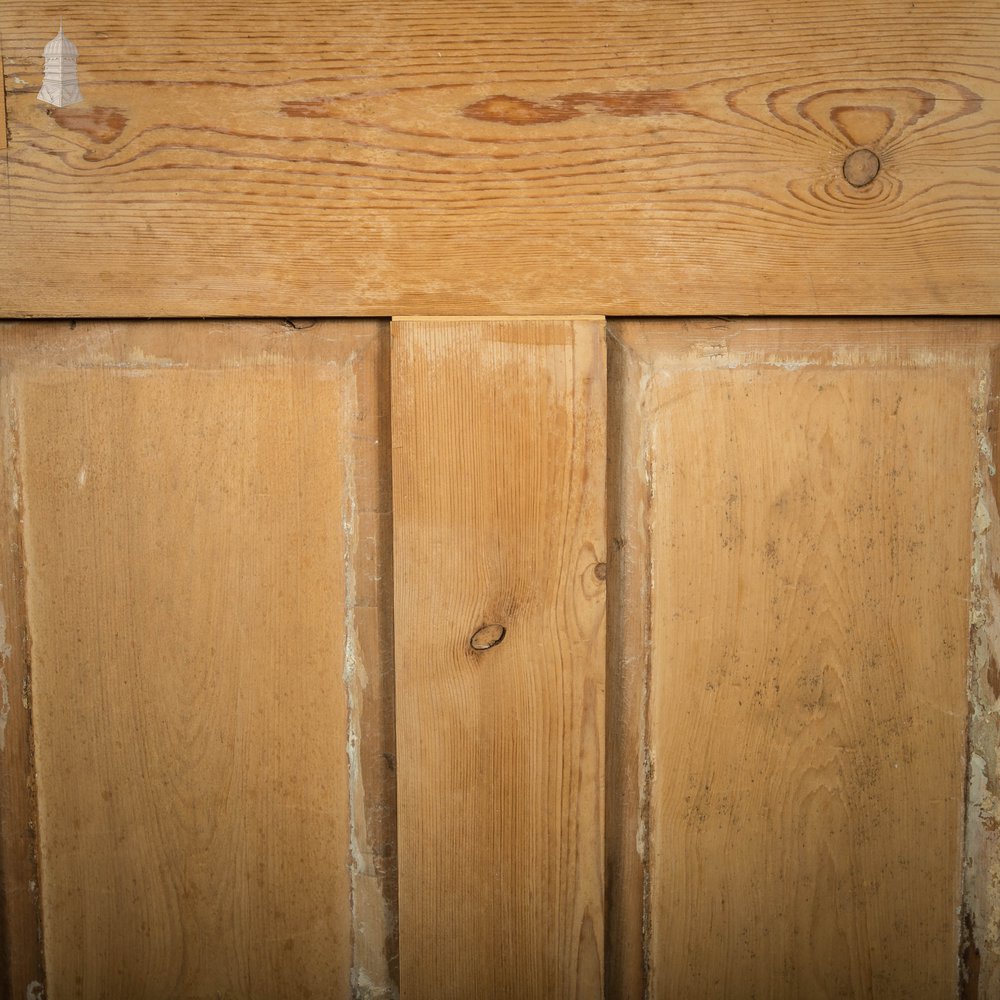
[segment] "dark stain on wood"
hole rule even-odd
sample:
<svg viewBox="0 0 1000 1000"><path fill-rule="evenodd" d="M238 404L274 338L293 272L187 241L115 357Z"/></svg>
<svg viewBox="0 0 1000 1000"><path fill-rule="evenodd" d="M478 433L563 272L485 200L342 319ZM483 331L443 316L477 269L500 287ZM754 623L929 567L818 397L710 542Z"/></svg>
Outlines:
<svg viewBox="0 0 1000 1000"><path fill-rule="evenodd" d="M979 1000L980 953L975 941L975 929L973 916L966 911L963 921L960 969L960 1000Z"/></svg>
<svg viewBox="0 0 1000 1000"><path fill-rule="evenodd" d="M66 129L83 134L95 142L102 144L109 144L119 138L128 123L124 111L116 108L102 107L71 106L64 108L50 108L45 111L57 124Z"/></svg>
<svg viewBox="0 0 1000 1000"><path fill-rule="evenodd" d="M995 658L990 656L986 672L986 676L989 686L994 698L1000 699L1000 669Z"/></svg>
<svg viewBox="0 0 1000 1000"><path fill-rule="evenodd" d="M680 92L675 90L645 90L641 91L614 91L603 93L584 92L560 95L541 102L507 95L497 95L483 99L464 108L462 113L465 117L480 121L517 126L536 125L567 121L588 114L605 114L620 118L644 117L675 113L683 113L688 110L682 101Z"/></svg>

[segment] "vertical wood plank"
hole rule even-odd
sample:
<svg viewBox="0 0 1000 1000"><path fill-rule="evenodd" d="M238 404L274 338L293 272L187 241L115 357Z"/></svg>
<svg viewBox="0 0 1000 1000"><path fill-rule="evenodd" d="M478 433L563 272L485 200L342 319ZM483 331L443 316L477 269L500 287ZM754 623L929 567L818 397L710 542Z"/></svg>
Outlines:
<svg viewBox="0 0 1000 1000"><path fill-rule="evenodd" d="M642 375L624 382L642 429L611 444L629 450L619 466L645 504L633 512L641 527L624 541L637 549L624 564L625 594L646 594L633 611L644 623L623 626L619 648L644 658L648 685L647 722L632 722L631 733L645 739L632 758L644 764L649 827L644 909L649 995L667 997L950 997L957 991L966 737L970 554L973 483L979 447L975 431L984 355L978 334L949 346L943 324L898 324L881 339L863 324L824 323L800 337L795 323L622 324L617 333ZM627 679L633 697L644 695L642 670ZM625 677L628 659L611 666L611 677Z"/></svg>
<svg viewBox="0 0 1000 1000"><path fill-rule="evenodd" d="M2 32L0 32L0 150L5 150L8 145L8 134L6 100L6 88L3 59L3 41Z"/></svg>
<svg viewBox="0 0 1000 1000"><path fill-rule="evenodd" d="M995 349L983 371L977 401L978 467L975 474L975 507L972 519L973 542L970 611L968 797L967 801L961 971L961 1000L985 1000L1000 995L1000 584L1000 553L995 536L1000 519L996 462L1000 452L1000 351Z"/></svg>
<svg viewBox="0 0 1000 1000"><path fill-rule="evenodd" d="M395 719L392 612L392 544L389 341L387 324L379 323L373 336L371 324L362 324L364 333L344 370L346 385L343 412L349 421L344 446L343 528L345 535L344 563L347 607L344 667L348 712L347 748L350 797L352 939L352 996L365 1000L391 1000L398 995L398 903L396 856Z"/></svg>
<svg viewBox="0 0 1000 1000"><path fill-rule="evenodd" d="M45 981L42 942L41 902L37 863L37 810L33 738L31 721L30 640L25 603L25 580L22 531L22 496L20 474L19 423L11 373L5 370L0 379L0 427L3 462L0 471L0 716L0 948L0 997L15 999L40 997Z"/></svg>
<svg viewBox="0 0 1000 1000"><path fill-rule="evenodd" d="M404 319L393 323L392 396L400 898L400 982L403 997L599 997L602 987L604 650L605 592L605 371L603 322L597 319L501 320Z"/></svg>
<svg viewBox="0 0 1000 1000"><path fill-rule="evenodd" d="M647 983L644 924L648 838L648 766L646 730L648 697L647 657L649 580L644 564L648 510L644 456L642 446L643 423L641 382L644 368L634 353L612 336L608 341L608 520L610 535L608 573L609 588L607 662L606 931L606 996L618 1000L644 997Z"/></svg>
<svg viewBox="0 0 1000 1000"><path fill-rule="evenodd" d="M4 342L19 412L45 953L49 995L67 997L391 996L392 916L391 798L383 783L391 769L391 726L368 694L391 686L391 668L380 661L392 629L378 604L388 531L386 456L379 416L385 386L378 323L319 324L303 333L278 324L82 324L78 331L16 328Z"/></svg>

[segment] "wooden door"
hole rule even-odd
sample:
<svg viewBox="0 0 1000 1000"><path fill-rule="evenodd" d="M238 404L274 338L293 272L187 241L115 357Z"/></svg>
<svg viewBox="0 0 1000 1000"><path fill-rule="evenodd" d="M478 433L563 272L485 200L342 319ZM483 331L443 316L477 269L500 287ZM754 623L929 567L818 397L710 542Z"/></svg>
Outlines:
<svg viewBox="0 0 1000 1000"><path fill-rule="evenodd" d="M0 996L15 998L611 998L994 997L1000 993L1000 836L994 546L1000 283L1000 15L982 0L903 4L539 0L535 2L61 3L9 1L0 10Z"/></svg>

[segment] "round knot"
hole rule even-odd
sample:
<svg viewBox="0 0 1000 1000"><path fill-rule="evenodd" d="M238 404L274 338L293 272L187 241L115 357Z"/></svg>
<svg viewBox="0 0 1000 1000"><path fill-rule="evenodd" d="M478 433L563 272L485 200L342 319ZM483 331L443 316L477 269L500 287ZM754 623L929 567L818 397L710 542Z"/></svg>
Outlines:
<svg viewBox="0 0 1000 1000"><path fill-rule="evenodd" d="M880 169L880 161L877 155L869 149L862 148L854 151L845 158L843 166L844 177L853 187L860 188L872 183Z"/></svg>

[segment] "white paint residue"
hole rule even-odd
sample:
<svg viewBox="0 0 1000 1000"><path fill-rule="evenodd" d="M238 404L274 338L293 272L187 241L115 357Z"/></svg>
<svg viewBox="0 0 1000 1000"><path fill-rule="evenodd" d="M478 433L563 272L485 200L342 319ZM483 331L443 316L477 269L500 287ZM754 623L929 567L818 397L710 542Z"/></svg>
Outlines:
<svg viewBox="0 0 1000 1000"><path fill-rule="evenodd" d="M4 662L0 666L0 753L5 749L5 731L11 708L8 679L6 669L12 655L12 650L6 636L6 615L4 606L0 602L0 656Z"/></svg>
<svg viewBox="0 0 1000 1000"><path fill-rule="evenodd" d="M7 640L6 633L6 615L4 605L0 601L0 656L4 661L9 662L12 655L12 649Z"/></svg>
<svg viewBox="0 0 1000 1000"><path fill-rule="evenodd" d="M75 44L66 37L60 24L59 33L44 47L44 77L42 86L37 96L38 100L59 107L64 107L78 103L83 100L78 84L77 73L77 64L78 50Z"/></svg>
<svg viewBox="0 0 1000 1000"><path fill-rule="evenodd" d="M989 529L991 522L990 514L981 495L978 499L974 515L973 524L973 528L974 532L979 533L985 532Z"/></svg>
<svg viewBox="0 0 1000 1000"><path fill-rule="evenodd" d="M11 708L8 681L6 670L6 664L0 667L0 752L5 751L5 733L7 722Z"/></svg>
<svg viewBox="0 0 1000 1000"><path fill-rule="evenodd" d="M82 489L84 488L87 480L87 470L85 465L80 468L77 478L78 485Z"/></svg>
<svg viewBox="0 0 1000 1000"><path fill-rule="evenodd" d="M990 476L993 477L996 475L996 468L993 461L992 448L988 439L985 433L979 432L979 450L982 456L985 458Z"/></svg>
<svg viewBox="0 0 1000 1000"><path fill-rule="evenodd" d="M969 777L968 790L968 801L970 806L980 808L988 793L986 770L987 766L985 759L975 751L971 751L969 758L968 773Z"/></svg>
<svg viewBox="0 0 1000 1000"><path fill-rule="evenodd" d="M25 996L26 1000L44 1000L44 988L43 984L37 981L33 981L27 985Z"/></svg>

